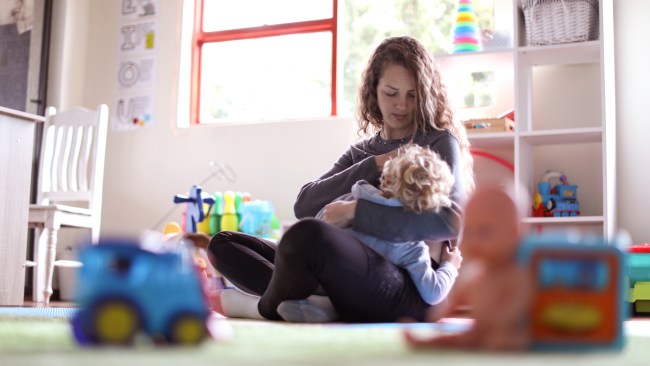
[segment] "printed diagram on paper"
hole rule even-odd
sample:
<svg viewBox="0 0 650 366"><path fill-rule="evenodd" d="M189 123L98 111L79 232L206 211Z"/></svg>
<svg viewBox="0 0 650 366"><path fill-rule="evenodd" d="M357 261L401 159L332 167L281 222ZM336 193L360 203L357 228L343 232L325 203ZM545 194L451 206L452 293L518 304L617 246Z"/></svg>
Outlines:
<svg viewBox="0 0 650 366"><path fill-rule="evenodd" d="M156 80L157 40L159 0L120 0L120 10L118 57L115 74L116 80L116 98L113 110L113 125L115 130L129 130L151 126L153 120L155 84Z"/></svg>

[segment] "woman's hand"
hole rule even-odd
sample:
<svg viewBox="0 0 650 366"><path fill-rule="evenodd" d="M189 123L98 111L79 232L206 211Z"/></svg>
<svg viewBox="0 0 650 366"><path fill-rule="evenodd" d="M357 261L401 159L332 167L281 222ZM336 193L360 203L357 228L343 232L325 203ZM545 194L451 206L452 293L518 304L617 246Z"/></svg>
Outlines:
<svg viewBox="0 0 650 366"><path fill-rule="evenodd" d="M328 223L338 227L343 228L350 226L352 224L354 217L357 201L353 200L354 201L336 201L331 203L327 205L323 208L323 220Z"/></svg>
<svg viewBox="0 0 650 366"><path fill-rule="evenodd" d="M457 247L451 248L447 245L445 245L445 249L442 254L441 257L441 261L447 261L449 262L457 268L455 269L460 269L460 268L462 261L462 256L460 251Z"/></svg>

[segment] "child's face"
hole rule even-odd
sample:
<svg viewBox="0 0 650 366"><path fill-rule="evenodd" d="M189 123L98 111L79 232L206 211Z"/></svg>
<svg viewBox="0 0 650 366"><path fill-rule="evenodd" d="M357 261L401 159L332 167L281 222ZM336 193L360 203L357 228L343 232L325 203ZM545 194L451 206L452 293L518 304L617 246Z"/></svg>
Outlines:
<svg viewBox="0 0 650 366"><path fill-rule="evenodd" d="M491 190L490 192L477 192L472 198L466 207L462 241L462 249L465 256L469 259L477 259L489 262L499 262L512 258L518 239L518 225L516 211L513 203L508 196Z"/></svg>

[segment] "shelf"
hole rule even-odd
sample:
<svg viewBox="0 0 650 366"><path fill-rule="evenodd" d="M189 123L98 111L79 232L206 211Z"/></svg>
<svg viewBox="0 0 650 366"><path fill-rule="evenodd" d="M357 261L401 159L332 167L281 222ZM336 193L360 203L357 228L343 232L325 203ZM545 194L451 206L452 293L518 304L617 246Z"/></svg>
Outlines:
<svg viewBox="0 0 650 366"><path fill-rule="evenodd" d="M504 68L512 68L514 61L514 50L511 48L504 48L478 52L470 52L451 54L445 54L435 55L434 58L440 67L445 72L453 72L459 70L464 72L481 71Z"/></svg>
<svg viewBox="0 0 650 366"><path fill-rule="evenodd" d="M507 147L514 147L514 132L495 132L493 133L468 133L468 138L472 147L486 148Z"/></svg>
<svg viewBox="0 0 650 366"><path fill-rule="evenodd" d="M538 46L530 46L518 48L519 57L522 64L530 66L555 65L584 64L582 63L598 63L600 60L600 41L589 41L587 42L581 42L565 44Z"/></svg>
<svg viewBox="0 0 650 366"><path fill-rule="evenodd" d="M574 216L572 217L531 217L523 218L522 221L525 224L551 224L560 225L564 224L568 225L585 224L602 224L604 220L603 216Z"/></svg>
<svg viewBox="0 0 650 366"><path fill-rule="evenodd" d="M545 130L525 132L520 132L520 138L528 142L533 145L545 145L564 144L583 143L602 142L602 128L598 127L594 127L592 128L579 128L565 129Z"/></svg>

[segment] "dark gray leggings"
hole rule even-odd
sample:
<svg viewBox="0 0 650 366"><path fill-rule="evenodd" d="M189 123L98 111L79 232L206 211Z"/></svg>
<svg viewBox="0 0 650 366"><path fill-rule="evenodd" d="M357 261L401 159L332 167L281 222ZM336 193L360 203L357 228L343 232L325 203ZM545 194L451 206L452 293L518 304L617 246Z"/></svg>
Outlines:
<svg viewBox="0 0 650 366"><path fill-rule="evenodd" d="M303 299L313 294L327 294L344 322L393 322L403 318L424 322L429 305L422 300L417 289L406 271L394 265L366 246L349 232L315 219L302 219L286 231L276 248L272 243L259 238L236 232L221 232L214 236L209 246L211 263L220 273L241 290L261 297L258 307L261 315L268 319L281 320L276 310L283 300Z"/></svg>

